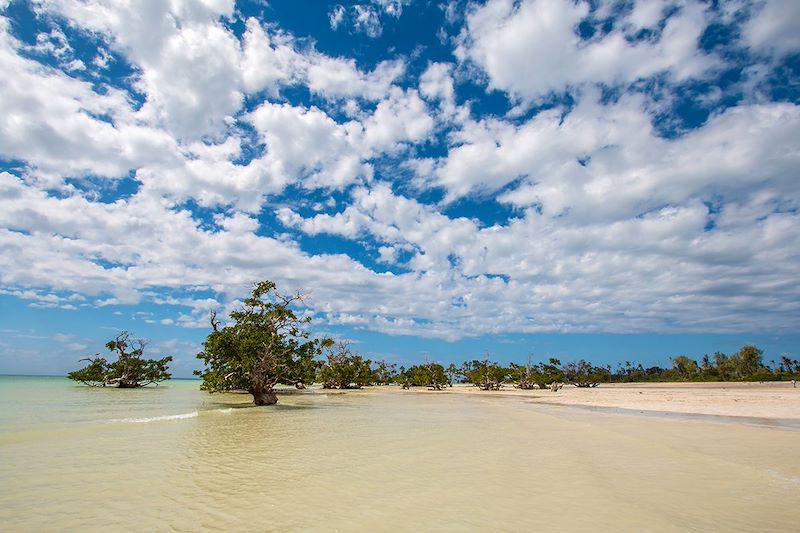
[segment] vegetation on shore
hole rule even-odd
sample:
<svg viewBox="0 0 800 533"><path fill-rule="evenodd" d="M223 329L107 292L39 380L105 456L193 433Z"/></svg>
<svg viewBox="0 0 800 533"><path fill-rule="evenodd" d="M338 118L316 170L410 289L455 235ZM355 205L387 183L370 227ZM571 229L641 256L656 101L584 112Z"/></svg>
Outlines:
<svg viewBox="0 0 800 533"><path fill-rule="evenodd" d="M609 366L596 366L585 360L564 363L554 357L534 364L530 355L526 365L514 363L504 366L489 359L465 361L460 367L452 363L447 367L430 361L407 368L382 361L374 362L354 352L347 342L334 343L331 339L312 339L305 327L310 321L308 315L302 318L292 308L302 303L302 295L285 296L277 293L275 283L264 281L256 285L251 296L245 300L242 309L231 313L232 324L221 328L213 312L211 318L212 330L198 356L205 364L205 370L196 374L203 376L203 389L211 392L241 390L253 394L255 405L268 405L278 402L274 389L278 383L302 388L316 382L329 389L355 389L373 385L399 385L404 388L423 387L433 390L442 390L456 383L469 383L483 390L499 390L504 387L557 390L566 384L582 387L595 387L602 383L618 382L679 381L759 381L796 379L800 369L800 361L783 357L779 364L764 365L762 351L754 346L746 345L730 356L717 352L712 357L704 356L700 364L685 355L674 357L672 368L646 367L626 362L613 369Z"/></svg>
<svg viewBox="0 0 800 533"><path fill-rule="evenodd" d="M355 389L378 382L377 369L373 370L370 360L363 358L359 355L352 352L347 342L343 341L336 344L335 348L329 351L326 361L322 364L319 374L319 379L322 383L323 388L332 389Z"/></svg>
<svg viewBox="0 0 800 533"><path fill-rule="evenodd" d="M354 352L348 342L335 343L329 338L312 338L306 327L311 318L294 309L303 302L302 294L286 295L278 293L274 282L264 281L257 284L240 309L230 313L231 322L223 327L213 311L210 318L211 330L198 357L204 362L205 370L194 372L203 378L201 388L210 392L245 391L252 394L255 405L277 404L276 385L281 384L303 388L315 382L329 389L355 389L373 385L399 385L406 389L413 386L442 390L456 383L468 383L487 391L511 387L522 389L548 389L555 391L567 383L579 387L595 387L602 383L698 381L772 381L797 379L800 372L800 361L783 356L779 362L764 363L762 349L747 344L730 356L716 351L712 356L705 355L699 363L685 355L674 357L671 368L649 367L627 361L614 369L609 366L596 366L584 359L564 364L554 357L534 364L530 354L525 365L514 363L504 366L489 359L467 361L457 367L453 362L447 367L430 361L407 368L382 361L374 362ZM105 346L119 357L113 364L101 357L87 358L89 365L69 374L69 378L91 385L112 385L122 388L138 387L170 378L167 363L173 359L169 356L159 360L142 359L145 341L130 339L130 333L123 332Z"/></svg>

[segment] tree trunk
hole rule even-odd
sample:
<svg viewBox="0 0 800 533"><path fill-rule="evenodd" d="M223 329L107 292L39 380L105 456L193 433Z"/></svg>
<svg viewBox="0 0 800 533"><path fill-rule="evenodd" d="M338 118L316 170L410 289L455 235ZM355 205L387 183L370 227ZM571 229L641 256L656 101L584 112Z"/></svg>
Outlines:
<svg viewBox="0 0 800 533"><path fill-rule="evenodd" d="M260 391L249 391L253 396L255 405L259 406L266 405L273 405L277 403L278 399L276 393L272 390L265 391L264 389Z"/></svg>

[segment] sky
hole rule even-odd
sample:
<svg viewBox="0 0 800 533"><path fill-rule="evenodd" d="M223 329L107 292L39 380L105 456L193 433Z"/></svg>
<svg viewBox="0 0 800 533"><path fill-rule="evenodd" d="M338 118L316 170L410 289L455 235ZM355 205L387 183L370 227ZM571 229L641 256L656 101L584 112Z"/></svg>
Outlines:
<svg viewBox="0 0 800 533"><path fill-rule="evenodd" d="M190 376L213 310L226 317L259 280L270 279L285 293L304 292L313 335L345 339L363 356L406 365L427 359L445 364L487 356L500 362L584 358L603 365L631 361L667 366L676 354L732 353L748 342L765 349L765 361L800 355L800 4L792 0L362 0L351 2L265 0L0 0L0 373L65 374L123 329L149 341L147 355L174 355L173 374Z"/></svg>

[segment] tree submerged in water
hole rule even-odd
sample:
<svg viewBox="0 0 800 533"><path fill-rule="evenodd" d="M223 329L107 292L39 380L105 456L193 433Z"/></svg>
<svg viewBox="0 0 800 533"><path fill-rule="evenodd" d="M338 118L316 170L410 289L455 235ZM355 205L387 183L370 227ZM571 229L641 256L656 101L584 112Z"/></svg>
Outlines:
<svg viewBox="0 0 800 533"><path fill-rule="evenodd" d="M214 312L211 316L212 331L203 344L203 350L196 356L205 363L205 370L195 373L203 378L202 389L211 392L242 390L252 394L255 405L274 405L278 400L274 388L279 383L302 387L314 381L318 365L314 359L321 354L322 348L329 346L332 341L312 339L304 327L310 321L310 317L298 317L291 306L302 302L302 295L281 295L276 290L276 285L270 281L264 281L257 284L241 309L230 313L233 323L221 328Z"/></svg>
<svg viewBox="0 0 800 533"><path fill-rule="evenodd" d="M113 353L117 353L117 361L111 362L98 355L81 360L90 362L85 368L67 374L70 379L92 386L114 386L120 388L136 388L159 382L171 378L167 364L173 360L172 356L168 356L161 359L142 359L146 342L141 339L131 340L129 332L123 331L113 340L106 343L106 348Z"/></svg>

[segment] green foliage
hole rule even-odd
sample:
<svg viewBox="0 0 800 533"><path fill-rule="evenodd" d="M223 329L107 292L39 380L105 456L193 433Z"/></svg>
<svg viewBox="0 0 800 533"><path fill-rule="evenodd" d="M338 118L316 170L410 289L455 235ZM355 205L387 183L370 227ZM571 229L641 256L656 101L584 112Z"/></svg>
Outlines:
<svg viewBox="0 0 800 533"><path fill-rule="evenodd" d="M610 381L610 371L606 368L595 366L588 362L582 359L581 361L566 364L563 369L564 380L578 387L595 387L600 383Z"/></svg>
<svg viewBox="0 0 800 533"><path fill-rule="evenodd" d="M534 381L535 368L531 364L532 354L529 354L527 365L523 366L511 362L508 374L511 380L517 388L526 390L540 387Z"/></svg>
<svg viewBox="0 0 800 533"><path fill-rule="evenodd" d="M740 379L747 379L753 376L763 368L762 358L763 354L762 350L752 345L745 345L737 352L731 355L730 360L735 370L736 375Z"/></svg>
<svg viewBox="0 0 800 533"><path fill-rule="evenodd" d="M746 380L767 381L767 374L773 372L764 366L762 361L763 351L753 345L745 345L737 352L729 356L720 352L715 352L712 359L706 354L698 367L696 362L685 356L676 357L673 362L678 379L687 380L733 381Z"/></svg>
<svg viewBox="0 0 800 533"><path fill-rule="evenodd" d="M172 356L168 356L161 359L142 359L146 343L142 339L131 340L130 335L127 331L122 331L117 337L106 344L106 348L117 355L117 360L109 363L107 359L100 357L82 359L90 362L85 368L67 374L69 378L92 386L115 386L121 388L135 388L162 381L171 378L168 368L168 363L172 361Z"/></svg>
<svg viewBox="0 0 800 533"><path fill-rule="evenodd" d="M682 379L686 380L690 380L698 376L699 372L699 368L697 362L684 355L681 355L674 358L672 362L676 370Z"/></svg>
<svg viewBox="0 0 800 533"><path fill-rule="evenodd" d="M351 351L347 342L339 342L333 350L328 353L326 362L322 368L320 376L324 388L353 389L372 384L375 378L375 374L371 368L371 361L360 356Z"/></svg>
<svg viewBox="0 0 800 533"><path fill-rule="evenodd" d="M503 384L509 377L509 370L500 366L496 363L486 359L483 361L473 360L462 365L462 371L467 382L479 387L482 390L500 390Z"/></svg>
<svg viewBox="0 0 800 533"><path fill-rule="evenodd" d="M624 367L620 366L615 373L611 375L611 380L617 382L668 381L770 381L792 379L794 373L800 370L800 363L783 356L777 368L770 368L763 364L763 350L751 345L745 345L737 352L729 356L721 352L715 352L712 356L704 355L699 363L685 355L673 358L673 368L667 369L656 367L645 369L640 365L633 367L630 362L626 362Z"/></svg>
<svg viewBox="0 0 800 533"><path fill-rule="evenodd" d="M374 371L374 381L376 385L386 385L394 382L397 377L397 365L393 364L388 364L382 360L377 362Z"/></svg>
<svg viewBox="0 0 800 533"><path fill-rule="evenodd" d="M519 365L515 363L511 363L508 372L509 378L517 388L525 390L539 388L539 386L535 380L536 369L528 363L528 365Z"/></svg>
<svg viewBox="0 0 800 533"><path fill-rule="evenodd" d="M202 389L211 392L242 390L252 394L256 405L273 404L278 402L273 388L279 383L301 386L314 381L319 364L313 359L321 354L322 348L332 344L328 339L311 339L304 327L310 321L310 317L299 318L292 307L303 299L300 294L289 296L278 294L274 282L264 281L255 285L251 296L245 299L242 308L229 314L233 323L220 329L214 312L211 317L212 332L208 335L198 356L204 363L205 370L195 373L203 377Z"/></svg>
<svg viewBox="0 0 800 533"><path fill-rule="evenodd" d="M445 372L448 382L448 386L452 386L454 381L456 381L459 377L463 377L458 367L454 363L450 363Z"/></svg>
<svg viewBox="0 0 800 533"><path fill-rule="evenodd" d="M561 364L560 360L550 357L547 363L541 363L535 366L533 375L532 376L533 381L542 388L546 387L553 383L559 383L564 381L564 373L561 368Z"/></svg>
<svg viewBox="0 0 800 533"><path fill-rule="evenodd" d="M417 365L413 366L408 369L402 369L397 379L402 384L404 388L411 386L423 386L428 387L434 390L440 390L449 384L449 379L443 366L439 364L429 362L422 365Z"/></svg>
<svg viewBox="0 0 800 533"><path fill-rule="evenodd" d="M786 356L782 356L778 372L783 376L785 376L791 379L795 379L800 378L800 360L793 360Z"/></svg>
<svg viewBox="0 0 800 533"><path fill-rule="evenodd" d="M634 365L629 361L625 361L624 367L621 363L616 371L609 376L612 382L646 382L661 381L665 380L663 374L665 370L657 366L645 368L642 364Z"/></svg>
<svg viewBox="0 0 800 533"><path fill-rule="evenodd" d="M90 361L87 366L79 370L68 373L68 378L92 386L106 386L106 381L109 377L109 367L108 362L105 358L99 357L99 353L96 358L86 358L81 361Z"/></svg>

